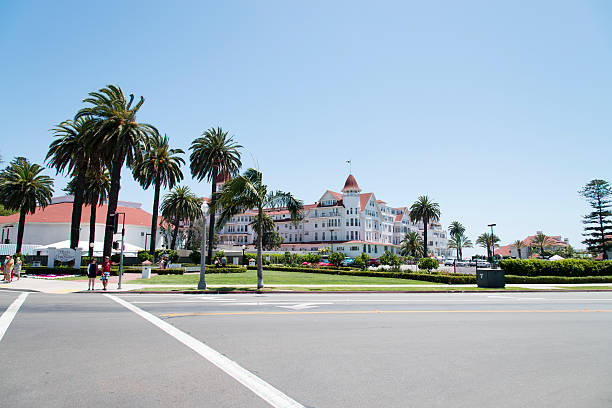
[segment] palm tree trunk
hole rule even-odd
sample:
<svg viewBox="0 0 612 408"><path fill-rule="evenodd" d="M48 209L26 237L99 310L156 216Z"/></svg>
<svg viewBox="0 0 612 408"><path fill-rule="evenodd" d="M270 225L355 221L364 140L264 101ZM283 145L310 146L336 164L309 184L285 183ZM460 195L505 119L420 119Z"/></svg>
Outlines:
<svg viewBox="0 0 612 408"><path fill-rule="evenodd" d="M214 243L215 228L214 230L215 223L215 215L216 211L209 211L209 230L208 243L207 260L210 262L212 259L212 254ZM211 205L214 206L216 190L217 169L215 168L212 181L211 198Z"/></svg>
<svg viewBox="0 0 612 408"><path fill-rule="evenodd" d="M174 224L174 229L171 244L171 249L174 250L175 250L176 241L178 233L179 226L179 222L180 222L179 218L177 217Z"/></svg>
<svg viewBox="0 0 612 408"><path fill-rule="evenodd" d="M263 276L263 261L262 257L263 231L263 208L259 208L258 214L258 218L259 222L257 236L257 289L261 289L264 287Z"/></svg>
<svg viewBox="0 0 612 408"><path fill-rule="evenodd" d="M456 257L458 261L460 258L460 252L459 247L457 244L456 253Z"/></svg>
<svg viewBox="0 0 612 408"><path fill-rule="evenodd" d="M20 211L18 228L17 239L16 249L16 253L21 253L21 249L22 245L24 231L25 225L26 211L25 207L22 207Z"/></svg>
<svg viewBox="0 0 612 408"><path fill-rule="evenodd" d="M107 257L111 255L114 230L113 216L117 209L118 199L120 187L121 171L125 157L126 156L121 156L112 161L111 183L108 204L108 208L106 220L103 255Z"/></svg>
<svg viewBox="0 0 612 408"><path fill-rule="evenodd" d="M424 233L423 252L423 257L426 258L428 257L427 244L428 246L427 235L428 219L424 218L423 217L424 229Z"/></svg>
<svg viewBox="0 0 612 408"><path fill-rule="evenodd" d="M158 213L159 202L160 196L160 190L161 184L158 175L155 181L154 201L153 208L151 230L151 236L150 249L149 251L151 255L155 255L156 240Z"/></svg>
<svg viewBox="0 0 612 408"><path fill-rule="evenodd" d="M77 173L75 190L73 200L71 223L70 244L70 248L74 249L78 246L80 234L80 226L85 189L86 177L85 179L86 163L87 162L80 164Z"/></svg>
<svg viewBox="0 0 612 408"><path fill-rule="evenodd" d="M91 205L90 211L89 230L89 251L88 255L90 259L93 257L94 247L93 249L92 243L95 243L95 237L96 221L97 209L98 201L96 197L94 202Z"/></svg>

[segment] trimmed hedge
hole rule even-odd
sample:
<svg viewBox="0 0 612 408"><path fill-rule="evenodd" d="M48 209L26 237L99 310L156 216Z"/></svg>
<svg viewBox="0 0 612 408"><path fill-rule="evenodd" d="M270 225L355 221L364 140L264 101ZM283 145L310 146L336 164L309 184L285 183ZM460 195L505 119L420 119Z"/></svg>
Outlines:
<svg viewBox="0 0 612 408"><path fill-rule="evenodd" d="M518 276L538 276L549 277L554 276L577 277L612 276L612 261L597 261L577 259L568 259L556 261L549 261L533 259L523 260L507 259L500 261L500 265L507 275Z"/></svg>
<svg viewBox="0 0 612 408"><path fill-rule="evenodd" d="M82 274L80 270L76 268L60 267L55 267L51 268L45 267L41 267L23 266L22 269L22 273L28 274L39 275L77 275Z"/></svg>
<svg viewBox="0 0 612 408"><path fill-rule="evenodd" d="M507 284L566 284L589 283L612 283L612 276L585 276L577 277L555 276L526 276L506 275L505 280Z"/></svg>
<svg viewBox="0 0 612 408"><path fill-rule="evenodd" d="M151 271L152 273L156 273L159 275L183 275L186 269L182 268L169 268L167 269L156 269Z"/></svg>
<svg viewBox="0 0 612 408"><path fill-rule="evenodd" d="M360 276L403 279L408 279L450 284L471 284L476 282L476 275L460 274L450 274L419 272L403 272L381 271L368 271L340 269L318 268L294 267L272 266L263 266L263 270L266 270L312 273L316 273L337 275ZM256 267L247 267L251 270L256 269Z"/></svg>
<svg viewBox="0 0 612 408"><path fill-rule="evenodd" d="M247 269L246 267L242 267L236 266L229 267L229 265L226 267L216 267L213 265L206 265L205 273L208 274L215 273L213 274L222 273L244 273L248 270Z"/></svg>

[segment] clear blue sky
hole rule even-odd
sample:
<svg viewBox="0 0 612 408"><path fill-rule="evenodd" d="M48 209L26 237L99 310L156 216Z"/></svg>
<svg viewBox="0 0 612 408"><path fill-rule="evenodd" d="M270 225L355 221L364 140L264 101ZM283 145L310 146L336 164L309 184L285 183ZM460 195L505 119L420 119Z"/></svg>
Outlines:
<svg viewBox="0 0 612 408"><path fill-rule="evenodd" d="M74 115L87 93L111 83L147 99L138 120L151 123L169 136L173 145L187 150L191 141L211 126L221 126L245 146L245 166L258 165L270 187L291 191L306 202L316 201L326 189L340 190L349 172L344 160L353 159L353 173L362 189L395 206L408 205L424 193L440 203L444 226L454 220L462 221L473 241L492 221L498 224L496 232L505 244L540 230L548 234L568 236L573 245L581 248L582 216L588 209L576 191L593 178L612 180L610 157L612 150L612 3L603 1L319 2L254 1L234 2L0 2L0 65L2 142L0 152L5 160L21 154L40 164L52 139L49 128ZM119 199L139 201L150 211L153 191L143 192L125 171ZM199 195L209 195L210 185L192 181L186 167L187 182ZM66 185L61 175L56 182L57 193Z"/></svg>

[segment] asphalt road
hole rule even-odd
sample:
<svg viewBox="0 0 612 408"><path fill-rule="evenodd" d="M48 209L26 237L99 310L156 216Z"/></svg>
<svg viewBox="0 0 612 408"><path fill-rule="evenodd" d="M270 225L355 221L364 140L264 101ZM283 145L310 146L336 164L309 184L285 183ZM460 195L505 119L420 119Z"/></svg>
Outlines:
<svg viewBox="0 0 612 408"><path fill-rule="evenodd" d="M0 405L9 407L156 406L239 407L299 406L310 407L612 407L612 293L346 294L184 295L119 295L111 297L100 294L45 295L29 294L0 342ZM0 292L0 314L19 296L14 292ZM279 399L277 404L266 402L261 395Z"/></svg>

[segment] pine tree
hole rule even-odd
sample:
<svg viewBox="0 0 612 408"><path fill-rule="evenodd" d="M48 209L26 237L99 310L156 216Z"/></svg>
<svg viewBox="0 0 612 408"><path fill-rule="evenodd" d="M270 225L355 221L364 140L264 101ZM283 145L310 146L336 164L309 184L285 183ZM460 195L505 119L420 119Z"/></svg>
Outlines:
<svg viewBox="0 0 612 408"><path fill-rule="evenodd" d="M612 188L608 182L604 180L595 179L591 181L579 192L586 200L592 208L594 210L585 216L583 222L585 224L583 236L586 238L583 242L587 247L588 251L596 254L603 253L603 259L608 259L607 252L612 245L612 241L610 237L612 234L612 220L610 220L612 213L610 210L611 202L609 198L612 194Z"/></svg>

